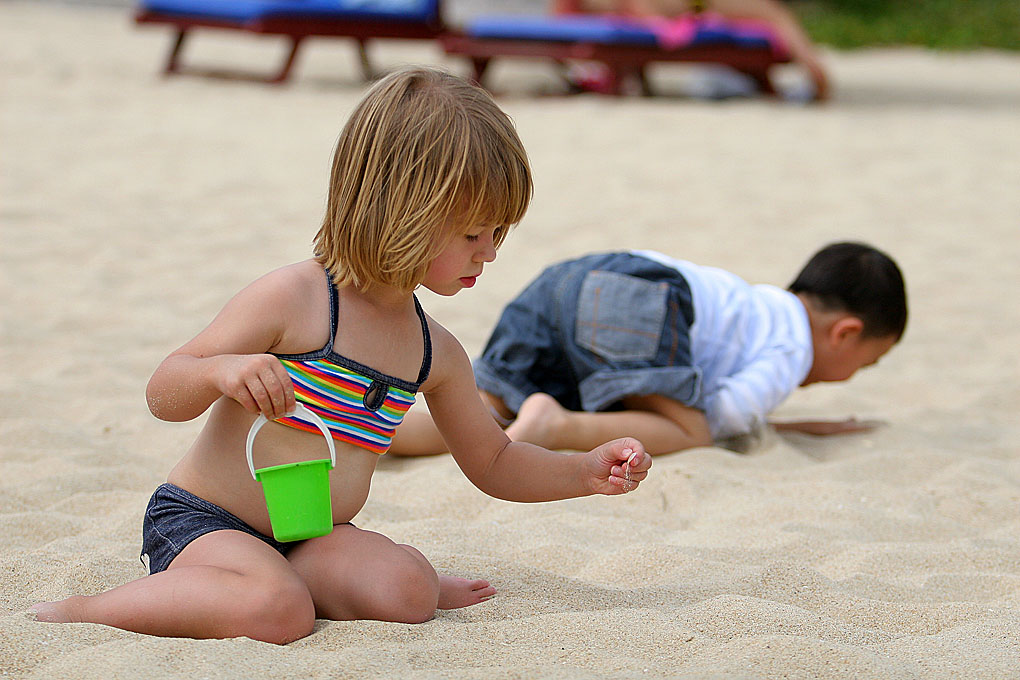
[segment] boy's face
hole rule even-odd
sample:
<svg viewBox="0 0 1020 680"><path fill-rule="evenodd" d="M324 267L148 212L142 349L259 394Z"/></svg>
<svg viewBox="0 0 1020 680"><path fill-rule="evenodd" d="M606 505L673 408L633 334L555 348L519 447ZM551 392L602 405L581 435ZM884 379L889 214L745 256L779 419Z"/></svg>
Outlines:
<svg viewBox="0 0 1020 680"><path fill-rule="evenodd" d="M816 354L811 373L812 379L808 382L831 382L848 380L860 369L873 365L893 347L897 341L897 337L864 337L858 334L844 340L830 351Z"/></svg>

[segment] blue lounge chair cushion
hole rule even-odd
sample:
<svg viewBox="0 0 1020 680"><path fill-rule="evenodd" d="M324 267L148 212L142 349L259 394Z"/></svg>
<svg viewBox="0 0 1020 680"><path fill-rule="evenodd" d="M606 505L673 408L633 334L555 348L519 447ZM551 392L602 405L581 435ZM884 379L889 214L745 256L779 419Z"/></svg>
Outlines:
<svg viewBox="0 0 1020 680"><path fill-rule="evenodd" d="M438 18L438 0L143 0L140 4L141 9L162 14L207 18L243 23L256 20L277 17L290 17L336 19L381 19L399 21L427 22Z"/></svg>
<svg viewBox="0 0 1020 680"><path fill-rule="evenodd" d="M573 15L564 16L492 15L475 18L466 28L466 33L474 38L541 41L654 46L660 43L660 37L652 25L618 17ZM772 44L769 33L761 28L736 22L730 23L714 18L703 18L687 17L689 32L682 44L686 46L699 45L731 45L752 48L770 48Z"/></svg>
<svg viewBox="0 0 1020 680"><path fill-rule="evenodd" d="M586 42L607 44L656 45L656 34L648 28L623 19L597 16L555 16L489 15L476 18L467 25L466 32L472 37L483 38L537 40L560 42Z"/></svg>
<svg viewBox="0 0 1020 680"><path fill-rule="evenodd" d="M731 45L749 48L770 48L774 47L771 34L762 27L749 26L736 23L732 25L717 21L699 22L688 45Z"/></svg>

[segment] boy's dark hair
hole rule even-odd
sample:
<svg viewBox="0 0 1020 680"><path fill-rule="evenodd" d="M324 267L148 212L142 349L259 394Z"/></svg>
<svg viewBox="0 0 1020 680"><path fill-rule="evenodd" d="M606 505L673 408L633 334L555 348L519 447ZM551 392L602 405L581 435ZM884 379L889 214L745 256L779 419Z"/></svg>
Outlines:
<svg viewBox="0 0 1020 680"><path fill-rule="evenodd" d="M806 294L827 310L846 312L860 318L864 324L863 335L870 338L895 336L897 340L901 338L906 326L907 312L905 285L900 269L888 255L866 244L851 242L832 243L818 251L807 263L789 287L790 292Z"/></svg>

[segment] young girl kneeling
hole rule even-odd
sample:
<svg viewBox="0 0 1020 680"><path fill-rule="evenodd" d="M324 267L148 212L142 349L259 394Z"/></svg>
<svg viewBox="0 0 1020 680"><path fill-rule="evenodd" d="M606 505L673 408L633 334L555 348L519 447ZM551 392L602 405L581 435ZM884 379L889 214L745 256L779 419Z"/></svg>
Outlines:
<svg viewBox="0 0 1020 680"><path fill-rule="evenodd" d="M142 553L151 574L101 594L36 605L33 609L40 621L93 622L149 634L203 638L248 637L282 644L310 634L316 618L423 622L438 608L462 607L488 599L496 591L485 581L439 576L419 550L349 524L366 502L373 472L416 392L423 392L437 426L464 473L481 491L500 499L528 502L627 492L646 476L651 460L636 439L619 439L584 454L566 455L507 439L479 399L468 357L456 339L422 310L412 290L421 285L443 296L471 287L510 229L523 217L533 191L526 154L510 121L483 90L443 72L417 68L394 73L374 86L353 113L337 141L325 218L314 240L314 258L269 272L233 297L206 329L162 361L147 386L151 413L166 421L188 421L213 408L197 440L151 497L144 519ZM329 480L334 528L328 535L291 543L274 540L262 488L250 474L244 450L249 429L259 413L274 421L262 428L255 446L261 467L322 457L324 443L312 419L295 410L298 401L321 418L335 441L337 466Z"/></svg>

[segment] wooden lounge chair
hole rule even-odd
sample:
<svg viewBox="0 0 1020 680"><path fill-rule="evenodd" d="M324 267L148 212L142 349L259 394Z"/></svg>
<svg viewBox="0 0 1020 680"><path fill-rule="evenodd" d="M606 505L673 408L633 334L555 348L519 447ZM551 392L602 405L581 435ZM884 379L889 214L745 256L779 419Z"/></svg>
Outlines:
<svg viewBox="0 0 1020 680"><path fill-rule="evenodd" d="M643 94L652 94L645 67L656 62L693 62L723 64L749 76L764 94L776 94L769 72L772 66L790 61L784 49L775 42L768 31L762 28L727 22L717 17L691 16L689 30L672 45L664 45L660 34L649 24L619 17L584 15L517 16L481 16L469 23L462 34L446 33L439 38L447 54L466 56L472 62L475 80L481 83L488 67L494 58L511 57L550 59L560 63L575 61L599 62L605 66L608 80L602 84L602 90L612 94L622 94L626 82L637 82Z"/></svg>
<svg viewBox="0 0 1020 680"><path fill-rule="evenodd" d="M135 16L137 24L166 24L177 30L164 67L164 73L198 72L210 75L216 72L183 68L180 62L181 53L190 30L197 28L240 31L259 34L284 36L290 40L290 49L280 70L274 75L262 77L255 74L235 72L221 75L279 83L288 79L303 39L315 36L353 38L357 43L362 71L366 79L373 77L366 46L370 40L383 38L404 39L434 39L445 31L441 13L441 0L142 0Z"/></svg>

